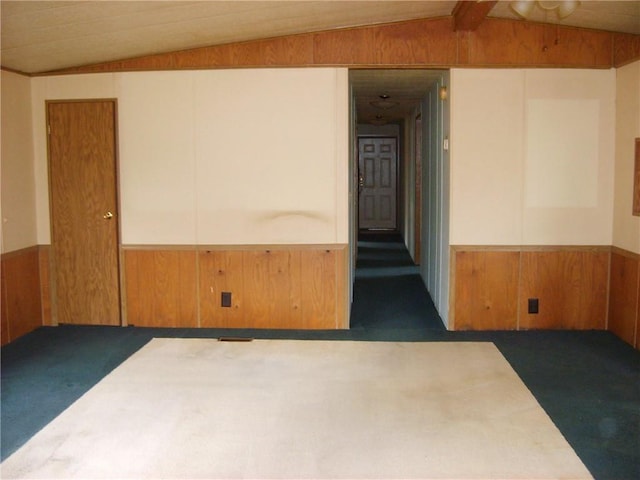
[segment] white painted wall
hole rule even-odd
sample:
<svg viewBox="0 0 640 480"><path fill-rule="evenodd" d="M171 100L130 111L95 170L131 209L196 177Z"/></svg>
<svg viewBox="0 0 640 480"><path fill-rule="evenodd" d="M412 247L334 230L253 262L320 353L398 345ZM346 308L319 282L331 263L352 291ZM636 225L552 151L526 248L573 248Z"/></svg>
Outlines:
<svg viewBox="0 0 640 480"><path fill-rule="evenodd" d="M32 116L30 99L31 91L29 77L1 70L1 139L0 184L1 192L0 215L2 220L1 229L1 252L5 253L36 245L37 241L35 187L33 156L33 139L31 126Z"/></svg>
<svg viewBox="0 0 640 480"><path fill-rule="evenodd" d="M615 170L615 194L613 220L613 245L635 253L640 253L640 217L632 216L632 210L635 138L640 138L640 60L616 70L616 128L615 149L616 153Z"/></svg>
<svg viewBox="0 0 640 480"><path fill-rule="evenodd" d="M121 239L123 244L261 244L348 243L348 82L346 69L314 69L257 69L106 74L35 78L33 84L34 131L36 138L35 162L38 191L38 243L50 243L44 102L48 99L118 98Z"/></svg>
<svg viewBox="0 0 640 480"><path fill-rule="evenodd" d="M512 69L508 70L454 69L451 73L451 245L610 245L612 241L615 116L615 70L582 70Z"/></svg>

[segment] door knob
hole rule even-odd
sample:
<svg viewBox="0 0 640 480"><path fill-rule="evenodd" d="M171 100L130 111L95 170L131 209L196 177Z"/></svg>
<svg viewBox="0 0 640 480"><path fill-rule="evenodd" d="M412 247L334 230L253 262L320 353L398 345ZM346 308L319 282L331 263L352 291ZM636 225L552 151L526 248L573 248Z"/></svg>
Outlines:
<svg viewBox="0 0 640 480"><path fill-rule="evenodd" d="M107 213L103 215L103 218L109 220L113 218L114 216L114 214L112 212L108 211Z"/></svg>

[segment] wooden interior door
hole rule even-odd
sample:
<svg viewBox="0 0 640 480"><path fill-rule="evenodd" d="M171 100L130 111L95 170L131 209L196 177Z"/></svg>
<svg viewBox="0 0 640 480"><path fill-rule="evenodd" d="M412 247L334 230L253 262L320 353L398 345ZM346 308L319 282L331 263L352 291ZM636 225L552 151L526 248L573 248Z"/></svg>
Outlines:
<svg viewBox="0 0 640 480"><path fill-rule="evenodd" d="M370 138L362 137L358 139L359 149L359 166L360 184L359 207L359 229L395 230L397 226L396 220L397 216L396 210L397 196L397 157L396 138L388 137L383 137Z"/></svg>
<svg viewBox="0 0 640 480"><path fill-rule="evenodd" d="M61 324L87 324L120 325L120 310L118 232L116 180L116 110L114 101L82 101L78 102L52 102L47 105L49 148L50 187L53 262L54 308L57 322Z"/></svg>

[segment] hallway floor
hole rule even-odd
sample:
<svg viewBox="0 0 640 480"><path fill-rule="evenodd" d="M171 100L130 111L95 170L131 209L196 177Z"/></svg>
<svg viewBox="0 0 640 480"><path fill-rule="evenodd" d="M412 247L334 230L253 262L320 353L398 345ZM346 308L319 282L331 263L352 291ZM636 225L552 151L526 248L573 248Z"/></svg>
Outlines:
<svg viewBox="0 0 640 480"><path fill-rule="evenodd" d="M419 271L409 254L401 237L396 234L362 234L358 242L358 256L354 289L354 296L351 314L351 329L412 330L444 330L443 324L428 293L420 276Z"/></svg>

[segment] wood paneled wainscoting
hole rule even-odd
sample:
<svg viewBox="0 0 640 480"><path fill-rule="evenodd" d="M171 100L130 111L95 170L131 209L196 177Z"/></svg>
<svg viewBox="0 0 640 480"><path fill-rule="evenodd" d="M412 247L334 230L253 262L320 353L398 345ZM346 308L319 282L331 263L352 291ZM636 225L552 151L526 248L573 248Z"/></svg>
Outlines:
<svg viewBox="0 0 640 480"><path fill-rule="evenodd" d="M124 246L123 250L124 260L126 324L138 326L248 328L299 329L348 329L347 245L278 245L274 246L224 246L158 247ZM223 292L230 295L228 306L223 306Z"/></svg>
<svg viewBox="0 0 640 480"><path fill-rule="evenodd" d="M640 255L613 246L611 257L610 284L609 319L608 329L628 343L640 350Z"/></svg>
<svg viewBox="0 0 640 480"><path fill-rule="evenodd" d="M516 330L539 329L607 329L607 323L611 246L513 247L471 246L452 246L451 257L452 290L450 299L454 330L494 330L499 329ZM538 299L538 313L529 313L529 299Z"/></svg>
<svg viewBox="0 0 640 480"><path fill-rule="evenodd" d="M49 246L34 246L2 254L0 271L1 275L2 295L0 303L1 307L1 341L2 345L6 344L31 331L45 324L51 324L51 310L49 278Z"/></svg>

